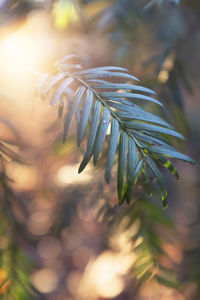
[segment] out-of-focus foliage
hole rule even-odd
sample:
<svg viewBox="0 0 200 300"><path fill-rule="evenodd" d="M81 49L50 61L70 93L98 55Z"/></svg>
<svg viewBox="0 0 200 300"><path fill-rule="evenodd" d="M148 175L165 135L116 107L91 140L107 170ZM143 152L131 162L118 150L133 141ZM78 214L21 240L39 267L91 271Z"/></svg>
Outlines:
<svg viewBox="0 0 200 300"><path fill-rule="evenodd" d="M171 220L163 214L160 211L156 206L145 199L140 198L133 206L120 217L121 221L117 220L115 223L115 230L121 230L126 237L127 235L127 242L131 244L131 248L134 254L133 257L133 262L131 266L130 271L138 287L142 286L143 283L149 280L155 280L162 284L173 288L177 288L179 284L173 269L170 270L170 264L166 265L165 259L166 253L163 246L168 235L173 235ZM165 234L160 235L161 231Z"/></svg>
<svg viewBox="0 0 200 300"><path fill-rule="evenodd" d="M21 159L16 149L19 149L20 143L20 137L13 124L1 117L1 124L9 128L9 129L18 139L18 146L12 144L14 142L1 140L0 145L1 150L0 163L0 186L1 202L0 209L1 207L0 236L0 242L1 246L0 253L0 295L2 295L3 299L28 299L32 289L29 276L32 268L32 264L31 262L22 251L18 243L21 228L15 218L15 214L13 214L13 203L21 209L14 192L10 186L11 180L7 175L6 170L6 166L9 161L15 161L19 163L22 163Z"/></svg>

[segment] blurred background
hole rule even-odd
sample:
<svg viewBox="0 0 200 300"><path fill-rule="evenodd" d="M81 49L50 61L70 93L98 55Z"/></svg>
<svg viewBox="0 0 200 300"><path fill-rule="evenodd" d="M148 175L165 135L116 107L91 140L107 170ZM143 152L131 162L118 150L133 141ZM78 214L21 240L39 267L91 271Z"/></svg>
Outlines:
<svg viewBox="0 0 200 300"><path fill-rule="evenodd" d="M0 152L1 156L0 181L0 295L1 299L94 300L114 299L119 300L200 300L200 171L199 167L200 149L200 103L199 98L200 58L200 3L196 0L109 0L60 0L56 1L44 0L0 0ZM159 98L165 103L164 115L187 139L186 143L179 142L175 146L195 159L197 165L193 166L179 162L175 162L181 178L177 181L163 170L169 193L169 208L163 212L159 199L159 195L156 189L150 199L141 194L140 183L135 191L133 205L119 207L117 203L115 167L110 185L104 183L102 164L94 168L91 163L84 172L78 175L77 171L83 152L76 147L75 124L66 143L62 144L62 120L57 118L57 110L49 105L48 100L41 100L36 91L40 74L52 72L55 61L68 54L73 54L78 56L82 65L88 68L93 66L116 65L128 68L130 73L140 78L142 84L155 90Z"/></svg>

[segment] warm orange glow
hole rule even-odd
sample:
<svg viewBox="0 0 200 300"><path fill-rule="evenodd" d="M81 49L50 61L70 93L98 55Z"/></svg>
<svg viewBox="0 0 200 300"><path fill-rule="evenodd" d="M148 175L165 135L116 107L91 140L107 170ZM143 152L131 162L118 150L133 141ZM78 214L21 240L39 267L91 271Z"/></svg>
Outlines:
<svg viewBox="0 0 200 300"><path fill-rule="evenodd" d="M0 291L0 295L4 294L7 290L11 284L11 280L7 278L8 276L8 274L6 270L2 269L0 269L0 285L1 283Z"/></svg>
<svg viewBox="0 0 200 300"><path fill-rule="evenodd" d="M6 284L2 284L4 285L0 288L0 295L4 294L8 289L9 288L11 284L11 280L9 280L4 283Z"/></svg>
<svg viewBox="0 0 200 300"><path fill-rule="evenodd" d="M7 271L6 271L2 269L0 269L0 284L6 279L8 275Z"/></svg>

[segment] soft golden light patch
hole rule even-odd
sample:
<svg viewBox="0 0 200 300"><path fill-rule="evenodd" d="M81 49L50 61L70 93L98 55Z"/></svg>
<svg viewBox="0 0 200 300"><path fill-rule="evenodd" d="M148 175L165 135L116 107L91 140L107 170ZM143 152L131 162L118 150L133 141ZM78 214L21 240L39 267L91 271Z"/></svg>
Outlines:
<svg viewBox="0 0 200 300"><path fill-rule="evenodd" d="M43 41L41 37L34 35L32 34L28 24L25 24L11 33L7 35L4 39L0 41L0 50L1 54L0 59L0 65L2 74L5 74L1 80L7 87L9 92L9 86L11 87L11 91L10 95L12 99L18 100L21 101L21 96L17 99L16 95L21 92L23 87L25 94L29 89L30 85L33 83L33 79L35 79L35 75L39 75L38 68L39 70L42 59L42 55L44 58L44 50L45 46ZM40 37L41 38L40 43L39 41Z"/></svg>
<svg viewBox="0 0 200 300"><path fill-rule="evenodd" d="M161 70L159 74L158 75L158 81L163 84L166 83L169 77L169 72L166 70Z"/></svg>
<svg viewBox="0 0 200 300"><path fill-rule="evenodd" d="M138 231L140 227L140 222L141 221L137 220L128 228L130 229L126 229L127 226L130 221L129 217L125 217L120 224L118 228L115 233L111 236L109 241L112 248L122 252L123 253L132 253L132 250L134 246L132 240L132 236L137 234Z"/></svg>
<svg viewBox="0 0 200 300"><path fill-rule="evenodd" d="M8 72L12 73L14 69L15 71L18 75L24 75L24 66L31 65L33 65L33 61L31 57L36 56L34 52L33 54L33 49L29 43L30 43L30 39L27 39L27 37L24 33L25 31L25 27L18 29L4 39L0 45L1 54L1 58L2 60L2 56L5 60L6 68L7 72Z"/></svg>
<svg viewBox="0 0 200 300"><path fill-rule="evenodd" d="M165 83L166 83L169 77L169 74L172 69L174 65L175 59L175 53L173 52L171 52L166 58L162 66L162 69L158 75L158 80L159 82L164 84Z"/></svg>
<svg viewBox="0 0 200 300"><path fill-rule="evenodd" d="M90 171L90 166L88 166L84 173L78 174L78 170L79 164L74 164L70 165L65 165L60 168L57 172L55 180L58 186L65 186L71 184L77 184L89 182L92 178L92 174Z"/></svg>
<svg viewBox="0 0 200 300"><path fill-rule="evenodd" d="M131 241L130 242L130 237L127 231L120 233L118 232L111 237L110 239L110 243L113 248L117 250L123 251L124 252L128 252L132 250L133 249L133 245Z"/></svg>
<svg viewBox="0 0 200 300"><path fill-rule="evenodd" d="M120 294L122 292L124 285L124 283L122 279L118 277L112 278L112 280L111 280L106 276L108 280L107 284L105 286L105 281L99 281L97 286L97 290L99 294L103 297L109 298L113 298Z"/></svg>
<svg viewBox="0 0 200 300"><path fill-rule="evenodd" d="M33 273L31 280L36 289L42 293L47 293L51 292L56 289L56 288L58 284L58 278L59 280L57 273L53 270L49 268L46 268L42 269Z"/></svg>
<svg viewBox="0 0 200 300"><path fill-rule="evenodd" d="M32 189L36 185L39 178L38 175L37 169L32 166L25 165L15 162L11 162L6 166L7 176L10 178L16 183L16 187L20 189Z"/></svg>
<svg viewBox="0 0 200 300"><path fill-rule="evenodd" d="M0 79L1 93L5 99L10 101L11 110L14 110L13 103L15 104L17 109L28 111L31 116L31 110L36 108L34 104L37 99L35 99L35 94L38 80L43 70L52 69L50 64L55 56L59 55L58 40L59 39L52 27L52 20L50 14L44 10L32 10L27 16L26 21L19 27L14 25L11 29L9 25L1 27L0 46L0 66L1 74L3 74ZM37 109L41 113L44 109L42 104L38 103L39 108ZM27 136L32 140L32 133ZM25 117L20 121L23 124ZM35 119L33 123L37 123ZM16 119L17 115L13 117Z"/></svg>
<svg viewBox="0 0 200 300"><path fill-rule="evenodd" d="M133 246L138 247L144 240L145 239L141 236L139 236L135 242L135 245Z"/></svg>
<svg viewBox="0 0 200 300"><path fill-rule="evenodd" d="M166 58L163 64L162 68L165 70L169 71L173 68L176 56L175 52L171 52Z"/></svg>
<svg viewBox="0 0 200 300"><path fill-rule="evenodd" d="M113 298L120 294L123 291L125 283L123 276L125 275L132 264L133 263L133 259L132 255L117 254L111 251L104 251L100 256L95 259L97 260L90 261L85 270L85 272L80 284L78 291L78 295L80 299L88 297L92 299L97 299L98 297Z"/></svg>

